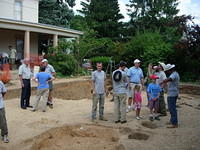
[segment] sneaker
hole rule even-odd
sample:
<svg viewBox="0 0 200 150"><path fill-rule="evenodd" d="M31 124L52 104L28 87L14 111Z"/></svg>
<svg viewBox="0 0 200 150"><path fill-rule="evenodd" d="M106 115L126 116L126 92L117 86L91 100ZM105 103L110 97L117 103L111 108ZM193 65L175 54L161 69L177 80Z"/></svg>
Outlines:
<svg viewBox="0 0 200 150"><path fill-rule="evenodd" d="M173 124L169 126L166 127L169 128L178 128L178 125L173 125Z"/></svg>
<svg viewBox="0 0 200 150"><path fill-rule="evenodd" d="M9 140L7 135L4 135L3 138L4 143L9 143Z"/></svg>
<svg viewBox="0 0 200 150"><path fill-rule="evenodd" d="M53 104L49 104L49 106L48 104L49 108L53 109Z"/></svg>
<svg viewBox="0 0 200 150"><path fill-rule="evenodd" d="M150 116L149 119L150 121L154 121L154 117L152 116Z"/></svg>
<svg viewBox="0 0 200 150"><path fill-rule="evenodd" d="M121 124L127 123L126 119L125 121L121 121Z"/></svg>
<svg viewBox="0 0 200 150"><path fill-rule="evenodd" d="M140 120L140 117L138 116L135 118L138 120Z"/></svg>
<svg viewBox="0 0 200 150"><path fill-rule="evenodd" d="M159 116L156 116L155 119L156 120L160 121L160 120Z"/></svg>
<svg viewBox="0 0 200 150"><path fill-rule="evenodd" d="M116 123L120 123L120 120L116 121L114 122Z"/></svg>
<svg viewBox="0 0 200 150"><path fill-rule="evenodd" d="M30 109L30 111L35 112L36 110L37 109L34 108Z"/></svg>
<svg viewBox="0 0 200 150"><path fill-rule="evenodd" d="M127 109L126 108L126 113L130 112L132 109L131 105L130 107L129 105Z"/></svg>

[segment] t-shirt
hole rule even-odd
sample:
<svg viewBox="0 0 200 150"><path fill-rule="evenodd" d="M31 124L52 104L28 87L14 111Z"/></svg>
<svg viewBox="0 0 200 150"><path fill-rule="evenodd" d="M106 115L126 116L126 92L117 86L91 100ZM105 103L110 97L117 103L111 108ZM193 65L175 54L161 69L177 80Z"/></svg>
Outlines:
<svg viewBox="0 0 200 150"><path fill-rule="evenodd" d="M127 77L126 72L119 69L118 69L114 71L112 75L113 85L113 89L116 94L126 94L127 92L128 81ZM122 76L121 80L117 82L116 81L115 82L113 78L114 74L116 71L120 71L122 75Z"/></svg>
<svg viewBox="0 0 200 150"><path fill-rule="evenodd" d="M52 78L52 75L48 73L44 72L40 72L36 74L36 79L38 79L39 84L37 88L38 89L50 88L49 87L48 80Z"/></svg>
<svg viewBox="0 0 200 150"><path fill-rule="evenodd" d="M5 86L2 81L0 81L0 109L4 108L3 95L1 94L6 92L6 90Z"/></svg>
<svg viewBox="0 0 200 150"><path fill-rule="evenodd" d="M180 78L179 74L175 71L168 77L172 79L172 81L168 83L168 96L171 97L178 96L179 92L179 82Z"/></svg>
<svg viewBox="0 0 200 150"><path fill-rule="evenodd" d="M46 66L45 72L50 74L55 73L55 70L53 66L49 64Z"/></svg>
<svg viewBox="0 0 200 150"><path fill-rule="evenodd" d="M147 92L150 93L151 97L150 96L149 100L153 100L152 99L157 97L160 93L161 92L161 88L158 84L152 83L151 83L148 85Z"/></svg>
<svg viewBox="0 0 200 150"><path fill-rule="evenodd" d="M160 72L155 72L155 75L159 77L159 79L156 79L156 84L160 84L161 82L167 78L165 73L163 72L165 71L158 71Z"/></svg>
<svg viewBox="0 0 200 150"><path fill-rule="evenodd" d="M104 87L106 76L104 71L103 70L99 71L97 70L93 72L92 73L92 80L94 81L95 91L97 94L104 94L105 92L105 87Z"/></svg>
<svg viewBox="0 0 200 150"><path fill-rule="evenodd" d="M143 76L143 72L141 68L132 67L130 68L129 69L127 74L130 79L130 82L140 84L141 83L141 79L145 76Z"/></svg>
<svg viewBox="0 0 200 150"><path fill-rule="evenodd" d="M10 58L15 59L16 58L16 54L18 52L14 49L11 49L10 52Z"/></svg>

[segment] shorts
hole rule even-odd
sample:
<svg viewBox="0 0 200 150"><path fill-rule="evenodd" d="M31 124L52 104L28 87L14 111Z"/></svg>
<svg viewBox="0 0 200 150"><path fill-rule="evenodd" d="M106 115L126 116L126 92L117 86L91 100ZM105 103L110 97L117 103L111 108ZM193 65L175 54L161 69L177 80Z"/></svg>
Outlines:
<svg viewBox="0 0 200 150"><path fill-rule="evenodd" d="M132 89L128 87L127 93L127 97L130 98L132 98L133 94L133 93Z"/></svg>
<svg viewBox="0 0 200 150"><path fill-rule="evenodd" d="M142 105L142 103L140 102L135 102L134 106L135 104L135 111L137 109L141 109Z"/></svg>
<svg viewBox="0 0 200 150"><path fill-rule="evenodd" d="M150 100L149 102L148 100L148 105L151 110L153 109L157 111L158 111L159 107L159 100L153 101L155 100Z"/></svg>
<svg viewBox="0 0 200 150"><path fill-rule="evenodd" d="M52 91L53 89L53 82L51 81L48 82L49 86L49 90Z"/></svg>
<svg viewBox="0 0 200 150"><path fill-rule="evenodd" d="M134 99L135 87L136 85L140 86L140 92L142 89L142 84L130 83L131 91L132 96Z"/></svg>

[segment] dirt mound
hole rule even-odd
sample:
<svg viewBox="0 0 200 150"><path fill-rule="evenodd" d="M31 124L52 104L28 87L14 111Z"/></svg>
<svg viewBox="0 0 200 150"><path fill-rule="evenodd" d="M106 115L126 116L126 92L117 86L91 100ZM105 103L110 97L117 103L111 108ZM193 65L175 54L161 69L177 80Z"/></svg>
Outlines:
<svg viewBox="0 0 200 150"><path fill-rule="evenodd" d="M128 139L132 139L141 140L147 140L149 137L149 135L142 133L138 132L134 132L128 135Z"/></svg>
<svg viewBox="0 0 200 150"><path fill-rule="evenodd" d="M141 125L147 128L153 129L157 128L157 125L152 123L153 122L148 121L144 121L140 124L143 124Z"/></svg>
<svg viewBox="0 0 200 150"><path fill-rule="evenodd" d="M74 149L89 150L101 150L103 149L114 150L118 149L123 150L123 145L118 144L119 138L119 136L118 129L114 129L93 125L76 125L74 126L67 126L56 128L51 129L44 133L31 139L29 139L20 144L22 149L29 147L28 149L33 150L70 150Z"/></svg>

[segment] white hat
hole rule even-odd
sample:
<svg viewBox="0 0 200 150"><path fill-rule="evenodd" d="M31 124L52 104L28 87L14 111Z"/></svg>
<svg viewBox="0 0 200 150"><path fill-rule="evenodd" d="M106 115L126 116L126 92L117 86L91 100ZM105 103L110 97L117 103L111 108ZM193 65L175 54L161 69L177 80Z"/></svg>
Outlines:
<svg viewBox="0 0 200 150"><path fill-rule="evenodd" d="M167 64L166 66L165 64L164 71L167 71L175 67L175 65L173 64Z"/></svg>
<svg viewBox="0 0 200 150"><path fill-rule="evenodd" d="M157 63L161 65L163 69L165 68L166 64L161 62L159 62Z"/></svg>
<svg viewBox="0 0 200 150"><path fill-rule="evenodd" d="M140 63L141 61L139 59L135 59L134 61L134 65L136 63Z"/></svg>
<svg viewBox="0 0 200 150"><path fill-rule="evenodd" d="M49 61L47 59L43 59L42 62L42 63L47 62Z"/></svg>

